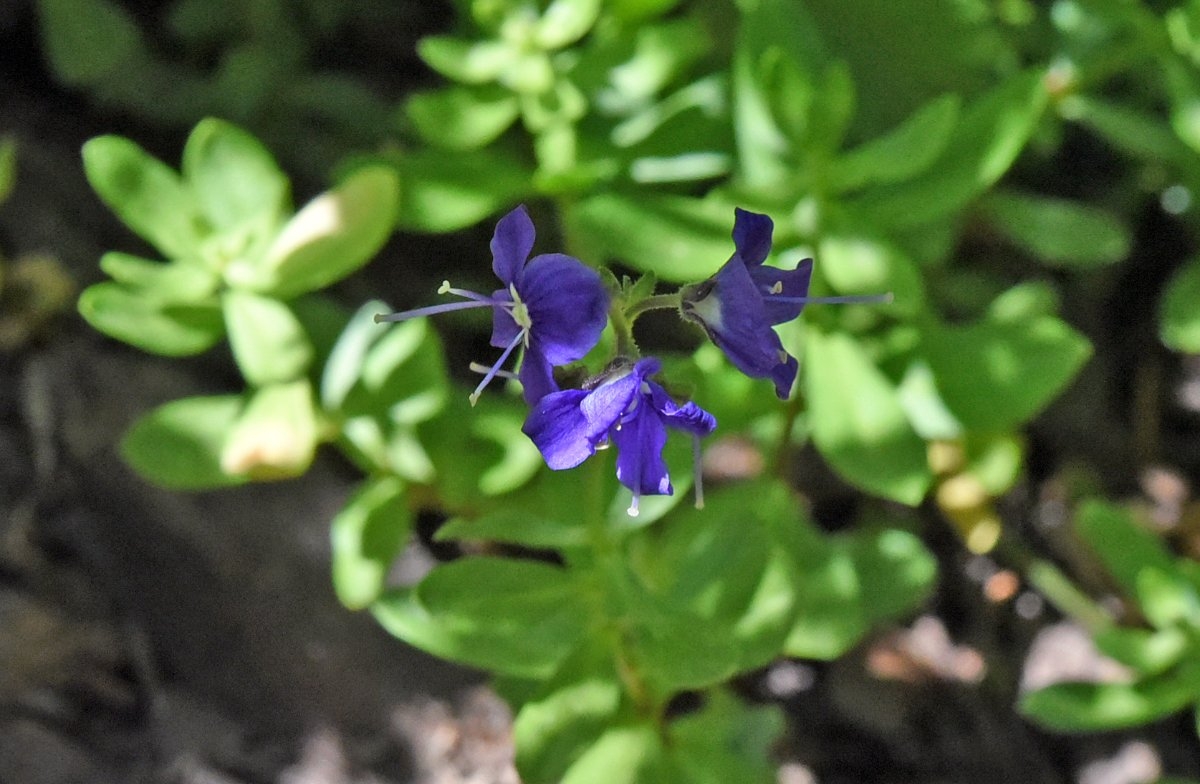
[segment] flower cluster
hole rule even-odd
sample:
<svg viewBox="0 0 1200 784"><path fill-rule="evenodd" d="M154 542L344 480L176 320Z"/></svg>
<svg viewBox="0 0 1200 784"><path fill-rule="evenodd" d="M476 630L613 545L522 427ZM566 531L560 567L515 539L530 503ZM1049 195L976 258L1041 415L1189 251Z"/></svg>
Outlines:
<svg viewBox="0 0 1200 784"><path fill-rule="evenodd" d="M491 344L502 351L471 394L472 404L496 375L515 376L502 368L519 346L523 349L517 374L530 412L522 430L540 450L550 469L571 469L611 443L617 449L617 478L634 494L629 514L636 516L641 495L668 495L674 492L662 454L670 428L690 434L694 445L697 505L703 505L699 463L699 440L716 429L715 418L692 401L679 403L654 379L662 368L658 358L619 355L580 388L560 389L552 369L579 361L594 348L611 316L627 326L636 314L610 311L615 305L599 274L574 257L555 253L531 257L536 232L525 207L518 207L498 221L491 243L492 267L502 286L490 295L454 288L446 281L438 293L458 295L459 301L376 317L376 321L397 321L467 308L491 307L493 315ZM788 398L797 374L798 360L786 352L773 326L795 319L809 302L884 301L887 297L808 298L813 259L805 259L790 271L764 265L771 248L773 224L767 216L737 209L733 228L734 254L710 279L681 288L676 294L654 297L656 307L677 307L683 319L698 324L739 370L752 377L772 379L778 397Z"/></svg>

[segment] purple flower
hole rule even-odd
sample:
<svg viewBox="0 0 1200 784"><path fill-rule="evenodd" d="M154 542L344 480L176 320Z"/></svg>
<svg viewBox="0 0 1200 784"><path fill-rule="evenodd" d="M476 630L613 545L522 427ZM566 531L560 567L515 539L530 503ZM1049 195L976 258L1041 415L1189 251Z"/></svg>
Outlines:
<svg viewBox="0 0 1200 784"><path fill-rule="evenodd" d="M795 319L805 307L812 271L813 259L804 259L791 271L763 266L771 248L773 224L769 217L735 208L735 222L732 234L736 251L713 277L701 283L686 287L681 291L681 311L684 317L699 324L739 370L752 377L769 377L774 381L777 394L782 400L788 398L798 370L798 361L786 352L772 326Z"/></svg>
<svg viewBox="0 0 1200 784"><path fill-rule="evenodd" d="M763 265L771 249L773 224L768 216L735 208L735 221L732 235L736 251L714 276L701 283L684 287L680 293L680 309L684 318L699 324L739 370L751 377L771 377L781 400L788 398L797 373L798 361L785 351L772 326L796 319L807 304L881 303L892 301L892 294L808 297L813 265L812 258L801 260L793 270L784 270Z"/></svg>
<svg viewBox="0 0 1200 784"><path fill-rule="evenodd" d="M545 396L534 405L522 429L537 446L551 470L574 468L611 441L617 448L617 478L634 493L630 514L637 515L640 495L671 495L673 491L667 466L661 457L669 427L692 433L698 454L699 438L712 432L716 426L715 418L691 401L680 405L659 385L648 379L662 367L657 359L645 358L632 365L627 360L607 372L587 388L556 391ZM699 464L696 469L697 504L702 505Z"/></svg>
<svg viewBox="0 0 1200 784"><path fill-rule="evenodd" d="M472 404L519 344L525 349L518 376L523 385L525 400L531 404L556 389L551 368L582 359L596 344L607 321L608 295L598 273L571 256L556 253L539 255L529 260L535 239L535 228L524 206L519 206L498 221L490 246L493 258L493 270L504 286L490 296L451 287L446 281L438 291L463 297L467 301L444 304L376 317L376 321L397 321L467 308L492 307L493 315L492 345L504 351L471 395Z"/></svg>

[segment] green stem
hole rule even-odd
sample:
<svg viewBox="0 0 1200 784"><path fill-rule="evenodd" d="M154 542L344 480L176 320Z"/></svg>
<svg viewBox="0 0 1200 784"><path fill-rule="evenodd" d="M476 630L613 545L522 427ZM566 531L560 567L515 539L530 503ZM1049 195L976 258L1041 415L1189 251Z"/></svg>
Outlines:
<svg viewBox="0 0 1200 784"><path fill-rule="evenodd" d="M1048 561L1036 558L1027 563L1024 572L1028 580L1060 610L1071 617L1093 633L1113 624L1113 619L1104 609L1075 586L1058 568Z"/></svg>
<svg viewBox="0 0 1200 784"><path fill-rule="evenodd" d="M631 325L640 315L654 310L679 309L681 300L679 292L667 294L653 295L636 303L627 310L625 315Z"/></svg>

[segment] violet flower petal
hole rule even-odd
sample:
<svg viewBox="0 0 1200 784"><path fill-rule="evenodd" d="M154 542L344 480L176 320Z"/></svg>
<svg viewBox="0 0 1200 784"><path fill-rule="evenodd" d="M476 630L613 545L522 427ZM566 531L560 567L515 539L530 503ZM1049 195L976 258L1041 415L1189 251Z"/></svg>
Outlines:
<svg viewBox="0 0 1200 784"><path fill-rule="evenodd" d="M611 438L618 451L616 463L618 481L632 490L635 496L646 494L669 495L673 493L666 464L661 455L667 439L667 430L661 419L643 398L633 416L612 433Z"/></svg>
<svg viewBox="0 0 1200 784"><path fill-rule="evenodd" d="M608 295L598 273L575 258L561 254L546 254L534 257L525 268L523 280L516 288L518 295L527 308L531 325L529 337L550 364L557 366L580 360L595 346L608 320Z"/></svg>
<svg viewBox="0 0 1200 784"><path fill-rule="evenodd" d="M522 205L515 208L497 222L490 245L493 258L492 268L497 277L506 285L519 281L522 269L532 250L535 239L535 228L524 206Z"/></svg>

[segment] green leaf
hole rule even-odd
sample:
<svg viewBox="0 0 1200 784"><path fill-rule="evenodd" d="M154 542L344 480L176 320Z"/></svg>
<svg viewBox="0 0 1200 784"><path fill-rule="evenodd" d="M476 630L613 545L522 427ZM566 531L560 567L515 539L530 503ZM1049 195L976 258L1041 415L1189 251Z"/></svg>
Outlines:
<svg viewBox="0 0 1200 784"><path fill-rule="evenodd" d="M213 118L206 118L197 125L189 137L183 152L182 171L207 219L218 230L227 230L253 223L265 223L273 228L280 215L288 207L290 188L288 180L264 146L249 133L229 123Z"/></svg>
<svg viewBox="0 0 1200 784"><path fill-rule="evenodd" d="M565 218L572 236L576 236L583 246L592 249L596 259L615 259L637 270L653 272L660 280L668 282L694 281L716 271L732 252L730 234L733 218L733 207L713 201L702 201L685 197L641 195L636 197L613 193L604 193L580 200L567 210Z"/></svg>
<svg viewBox="0 0 1200 784"><path fill-rule="evenodd" d="M533 31L533 40L540 47L547 50L561 49L577 41L589 32L599 16L602 4L600 0L552 0L535 25Z"/></svg>
<svg viewBox="0 0 1200 784"><path fill-rule="evenodd" d="M470 226L526 197L532 190L531 173L524 163L492 150L465 151L454 156L435 150L415 150L396 157L395 166L400 175L401 190L399 204L398 222L400 227L416 230L443 233L455 231Z"/></svg>
<svg viewBox="0 0 1200 784"><path fill-rule="evenodd" d="M417 48L418 55L432 68L451 80L467 84L482 84L495 81L515 63L520 53L511 44L501 41L491 41L473 42L448 36L428 36L421 39Z"/></svg>
<svg viewBox="0 0 1200 784"><path fill-rule="evenodd" d="M1116 729L1142 725L1180 711L1200 698L1200 669L1195 662L1184 662L1179 667L1154 677L1130 684L1120 683L1063 683L1050 686L1025 695L1019 705L1020 712L1053 729L1086 732Z"/></svg>
<svg viewBox="0 0 1200 784"><path fill-rule="evenodd" d="M1189 650L1189 638L1182 629L1175 627L1154 631L1143 629L1111 626L1094 632L1093 637L1097 647L1104 654L1134 669L1139 676L1159 675L1176 664Z"/></svg>
<svg viewBox="0 0 1200 784"><path fill-rule="evenodd" d="M9 135L0 136L0 205L6 201L15 185L17 177L17 149L16 140Z"/></svg>
<svg viewBox="0 0 1200 784"><path fill-rule="evenodd" d="M519 104L515 95L500 89L453 87L440 90L413 94L405 104L405 113L425 142L433 146L453 150L473 150L487 146L512 126L519 113Z"/></svg>
<svg viewBox="0 0 1200 784"><path fill-rule="evenodd" d="M856 532L838 543L846 549L854 563L858 579L860 603L869 623L887 620L895 620L915 610L932 593L938 573L936 559L916 536L899 529Z"/></svg>
<svg viewBox="0 0 1200 784"><path fill-rule="evenodd" d="M390 566L405 544L413 523L412 516L404 501L404 486L398 478L385 476L369 480L357 490L334 519L331 526L333 583L339 600L349 609L356 610L365 608L378 598L383 591Z"/></svg>
<svg viewBox="0 0 1200 784"><path fill-rule="evenodd" d="M1137 574L1137 600L1146 618L1155 628L1165 629L1184 622L1200 627L1200 599L1188 580L1173 565L1169 571L1144 566Z"/></svg>
<svg viewBox="0 0 1200 784"><path fill-rule="evenodd" d="M220 462L221 450L243 407L241 396L224 396L184 398L162 405L140 418L121 439L120 448L122 458L142 477L166 488L177 490L197 490L242 484L246 478L228 474L222 470Z"/></svg>
<svg viewBox="0 0 1200 784"><path fill-rule="evenodd" d="M736 669L746 670L765 665L776 656L793 622L794 598L785 563L776 554L769 533L775 526L795 524L794 497L778 483L753 482L720 489L708 495L703 510L681 504L666 523L631 541L631 548L641 556L638 562L642 576L669 605L684 607L726 631L720 633L737 644Z"/></svg>
<svg viewBox="0 0 1200 784"><path fill-rule="evenodd" d="M98 331L148 352L165 356L188 356L201 353L216 344L225 334L220 308L214 303L175 304L158 300L151 294L106 281L89 287L80 296L78 306L80 314Z"/></svg>
<svg viewBox="0 0 1200 784"><path fill-rule="evenodd" d="M562 569L539 562L473 556L436 567L415 588L386 592L370 609L386 630L405 641L443 658L513 676L540 679L548 677L571 650L584 630L588 613L581 603L573 577Z"/></svg>
<svg viewBox="0 0 1200 784"><path fill-rule="evenodd" d="M101 198L127 226L169 258L187 258L198 254L201 240L210 231L192 191L183 183L178 174L130 140L116 136L102 136L90 140L83 147L84 166L88 181Z"/></svg>
<svg viewBox="0 0 1200 784"><path fill-rule="evenodd" d="M645 784L649 782L660 782L664 784L674 784L673 780L664 777L664 751L656 727L649 724L636 724L609 729L593 745L583 752L561 780L561 784Z"/></svg>
<svg viewBox="0 0 1200 784"><path fill-rule="evenodd" d="M612 676L591 675L564 685L523 705L515 720L513 730L517 767L525 784L560 782L563 774L588 746L596 740L616 717L622 698L621 684Z"/></svg>
<svg viewBox="0 0 1200 784"><path fill-rule="evenodd" d="M260 262L249 264L247 268L228 270L227 277L231 286L236 286L243 275L248 287L285 299L328 286L346 277L368 262L390 236L395 222L399 193L396 173L390 166L372 165L356 170L337 186L310 201L286 224Z"/></svg>
<svg viewBox="0 0 1200 784"><path fill-rule="evenodd" d="M1075 517L1075 525L1078 532L1097 554L1108 571L1130 598L1138 596L1140 576L1143 570L1150 569L1166 574L1176 573L1172 557L1161 540L1152 533L1138 526L1129 513L1121 507L1098 500L1087 500L1078 507Z"/></svg>
<svg viewBox="0 0 1200 784"><path fill-rule="evenodd" d="M213 304L212 297L219 285L219 279L216 273L206 268L184 263L167 263L149 260L117 251L104 253L100 260L101 269L129 291L150 302L169 304Z"/></svg>
<svg viewBox="0 0 1200 784"><path fill-rule="evenodd" d="M959 421L968 429L991 430L1009 430L1020 426L1039 413L1068 386L1092 353L1088 340L1058 318L1046 316L1021 322L999 322L993 319L966 326L929 325L923 333L921 349L933 372L940 396Z"/></svg>
<svg viewBox="0 0 1200 784"><path fill-rule="evenodd" d="M1043 72L1034 70L1012 77L967 106L942 153L923 175L898 184L871 189L854 201L855 210L874 225L903 229L918 227L954 213L994 184L1008 170L1032 135L1047 103Z"/></svg>
<svg viewBox="0 0 1200 784"><path fill-rule="evenodd" d="M359 381L361 370L368 352L373 345L389 333L374 318L391 310L384 301L372 300L361 306L347 322L330 351L323 370L320 388L321 407L334 412L341 408L351 391ZM395 329L424 332L425 328L423 321L413 320Z"/></svg>
<svg viewBox="0 0 1200 784"><path fill-rule="evenodd" d="M1118 149L1136 158L1163 164L1186 171L1194 170L1195 154L1172 131L1159 112L1144 113L1130 106L1103 101L1093 96L1070 96L1060 104L1060 110L1065 117L1083 124Z"/></svg>
<svg viewBox="0 0 1200 784"><path fill-rule="evenodd" d="M438 335L424 319L389 325L375 323L374 316L389 309L382 303L368 303L354 316L335 345L326 368L325 384L326 406L353 415L366 414L386 419L396 424L411 425L428 420L442 411L448 392L444 352Z"/></svg>
<svg viewBox="0 0 1200 784"><path fill-rule="evenodd" d="M439 528L434 536L435 541L461 540L483 542L500 542L534 548L560 549L580 547L587 544L587 532L586 527L573 521L561 521L511 509L503 509L475 518L452 518Z"/></svg>
<svg viewBox="0 0 1200 784"><path fill-rule="evenodd" d="M1018 436L1005 433L968 433L965 440L967 463L967 470L981 482L990 496L998 498L1011 489L1020 477L1024 462L1024 444Z"/></svg>
<svg viewBox="0 0 1200 784"><path fill-rule="evenodd" d="M42 34L49 60L56 73L67 84L84 86L99 85L120 75L121 67L143 55L143 44L135 21L119 4L105 0L39 0Z"/></svg>
<svg viewBox="0 0 1200 784"><path fill-rule="evenodd" d="M1185 353L1200 353L1200 258L1193 258L1174 274L1169 283L1161 303L1159 315L1159 335L1163 343L1173 350Z"/></svg>
<svg viewBox="0 0 1200 784"><path fill-rule="evenodd" d="M1009 192L988 193L981 201L982 214L998 232L1014 244L1051 265L1069 268L1088 268L1116 263L1127 257L1131 244L1130 232L1113 215L1102 209L1070 200Z"/></svg>
<svg viewBox="0 0 1200 784"><path fill-rule="evenodd" d="M761 191L776 188L794 178L795 164L791 142L777 121L773 106L780 107L784 97L779 94L779 81L767 77L773 72L785 72L787 101L798 107L810 108L813 98L813 75L822 62L816 51L819 47L815 42L814 25L806 7L802 4L780 0L768 0L745 7L736 31L731 66L734 128L739 178L747 187ZM770 95L772 85L776 87L775 96ZM787 115L795 118L797 113L788 111Z"/></svg>
<svg viewBox="0 0 1200 784"><path fill-rule="evenodd" d="M932 478L927 464L925 443L913 430L901 405L896 387L869 359L859 344L848 335L839 333L825 334L811 328L807 333L805 385L813 440L821 453L839 473L865 490L910 505L918 504L928 489Z"/></svg>
<svg viewBox="0 0 1200 784"><path fill-rule="evenodd" d="M255 390L228 436L221 453L221 469L230 475L243 475L256 480L277 480L299 476L309 468L313 460L317 442L317 424L311 384L306 378L284 383L271 384Z"/></svg>
<svg viewBox="0 0 1200 784"><path fill-rule="evenodd" d="M652 694L663 700L680 691L705 688L723 682L738 671L741 654L737 642L727 636L728 626L708 619L683 606L671 603L651 594L639 585L621 586L623 604L618 622L623 631L628 653Z"/></svg>
<svg viewBox="0 0 1200 784"><path fill-rule="evenodd" d="M784 732L786 723L781 707L774 705L749 705L722 688L708 693L706 703L699 711L688 714L670 723L668 729L670 741L666 749L672 762L679 772L679 780L695 784L726 784L730 782L772 784L778 780L777 765L774 759L773 748Z"/></svg>
<svg viewBox="0 0 1200 784"><path fill-rule="evenodd" d="M222 298L225 321L234 358L245 379L253 386L261 386L292 381L305 373L313 359L313 348L305 331L288 305L276 299L242 291L230 290Z"/></svg>
<svg viewBox="0 0 1200 784"><path fill-rule="evenodd" d="M867 613L862 603L859 576L850 549L843 544L827 538L805 518L792 525L775 525L774 535L780 551L787 560L796 601L795 619L782 648L784 655L827 660L836 659L856 644L868 630Z"/></svg>
<svg viewBox="0 0 1200 784"><path fill-rule="evenodd" d="M871 140L840 156L831 162L829 175L831 187L838 190L853 190L870 184L891 183L909 179L927 170L942 152L949 140L958 119L961 101L957 95L943 95L927 103L889 133Z"/></svg>

